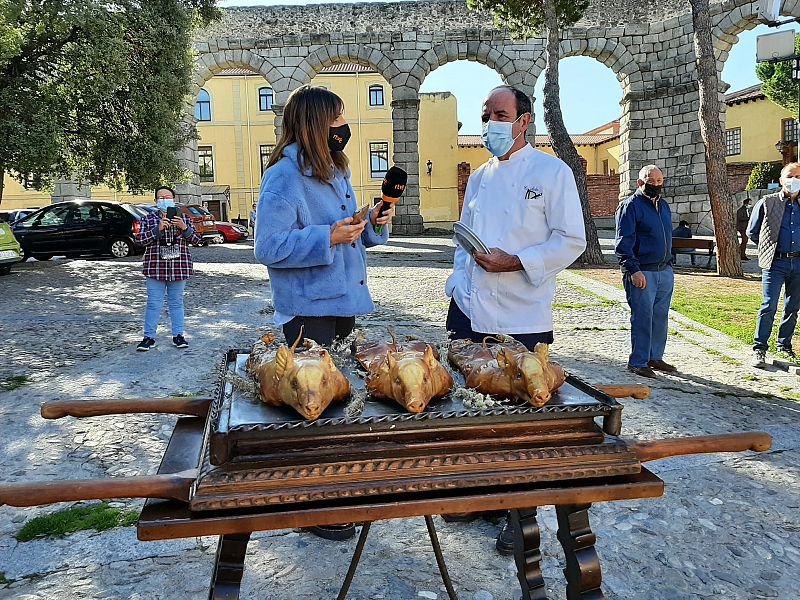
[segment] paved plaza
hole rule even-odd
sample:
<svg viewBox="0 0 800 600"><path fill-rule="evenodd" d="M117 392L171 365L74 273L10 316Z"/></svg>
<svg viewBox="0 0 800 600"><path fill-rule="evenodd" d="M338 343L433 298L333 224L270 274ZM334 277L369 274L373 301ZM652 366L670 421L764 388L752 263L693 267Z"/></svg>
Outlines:
<svg viewBox="0 0 800 600"><path fill-rule="evenodd" d="M46 400L86 397L158 397L173 394L209 395L215 387L215 370L225 349L249 347L270 324L272 313L266 267L254 263L251 243L242 243L195 249L196 275L186 290L188 350L172 348L165 314L156 348L145 354L133 351L141 337L145 294L139 259L28 261L0 280L0 379L26 375L32 381L12 391L0 391L0 480L11 481L129 476L156 472L176 417L139 415L45 421L39 417L39 405ZM667 484L664 498L594 505L591 511L607 598L614 600L798 598L800 545L800 402L786 399L800 390L800 377L779 370L757 371L747 367L751 348L675 314L665 359L679 366L680 374L659 376L647 401L624 400L623 436L640 439L764 430L774 435L771 452L681 457L649 464ZM205 599L216 548L215 537L164 542L137 542L134 526L17 543L14 536L28 519L66 506L58 505L26 509L0 508L0 599ZM395 238L390 246L369 250L369 282L378 310L357 324L376 333L392 323L399 332L441 343L447 306L443 283L451 270L453 247L448 238ZM626 372L629 314L620 291L584 277L576 270L560 275L556 299L556 340L551 356L571 372L593 383L649 383ZM329 542L295 530L255 533L248 552L242 599L311 600L335 597L356 542ZM446 598L422 518L375 523L349 596L352 600ZM513 559L495 554L494 541L500 525L481 520L468 524L449 524L435 518L451 577L461 600L517 600L520 595ZM541 509L543 568L550 599L564 599L563 556L555 536L556 520L552 507ZM114 505L138 509L142 501L119 501Z"/></svg>

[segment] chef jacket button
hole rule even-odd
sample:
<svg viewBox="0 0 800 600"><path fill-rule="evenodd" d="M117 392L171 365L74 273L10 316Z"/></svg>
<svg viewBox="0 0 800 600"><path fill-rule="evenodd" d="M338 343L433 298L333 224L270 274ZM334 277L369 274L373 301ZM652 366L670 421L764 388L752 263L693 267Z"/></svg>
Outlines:
<svg viewBox="0 0 800 600"><path fill-rule="evenodd" d="M346 210L346 205L344 204L341 205L341 210Z"/></svg>
<svg viewBox="0 0 800 600"><path fill-rule="evenodd" d="M508 214L510 213L510 209L507 209L506 208L505 213Z"/></svg>
<svg viewBox="0 0 800 600"><path fill-rule="evenodd" d="M495 297L496 294L493 292L491 294L492 297Z"/></svg>
<svg viewBox="0 0 800 600"><path fill-rule="evenodd" d="M354 242L350 244L352 245L351 246L354 248L356 247L356 243Z"/></svg>
<svg viewBox="0 0 800 600"><path fill-rule="evenodd" d="M360 283L360 285L364 285L364 280L361 280Z"/></svg>

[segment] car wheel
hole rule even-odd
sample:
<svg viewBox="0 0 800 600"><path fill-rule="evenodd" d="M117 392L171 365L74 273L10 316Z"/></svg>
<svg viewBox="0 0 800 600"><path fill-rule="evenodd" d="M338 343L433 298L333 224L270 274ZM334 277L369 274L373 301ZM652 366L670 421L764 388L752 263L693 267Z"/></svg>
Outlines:
<svg viewBox="0 0 800 600"><path fill-rule="evenodd" d="M227 241L224 235L220 234L216 235L213 239L212 237L212 242L217 244L221 244L226 242Z"/></svg>
<svg viewBox="0 0 800 600"><path fill-rule="evenodd" d="M32 256L39 261L47 261L52 259L54 255L50 254L37 254Z"/></svg>
<svg viewBox="0 0 800 600"><path fill-rule="evenodd" d="M111 243L109 248L111 255L115 258L124 258L133 254L134 248L133 244L129 240L122 238L115 238Z"/></svg>

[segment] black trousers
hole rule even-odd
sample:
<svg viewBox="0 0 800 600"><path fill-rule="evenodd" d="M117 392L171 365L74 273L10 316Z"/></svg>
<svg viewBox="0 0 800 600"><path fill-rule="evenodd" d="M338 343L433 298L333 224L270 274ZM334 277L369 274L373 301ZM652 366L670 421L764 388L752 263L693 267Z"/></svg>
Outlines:
<svg viewBox="0 0 800 600"><path fill-rule="evenodd" d="M472 331L470 319L461 310L453 299L451 299L446 322L446 327L448 331L450 339L469 339L475 342L482 342L484 338L494 334ZM546 332L519 334L509 334L515 339L520 342L532 351L537 343L541 343L552 344L554 340L553 331Z"/></svg>
<svg viewBox="0 0 800 600"><path fill-rule="evenodd" d="M291 346L300 334L301 325L303 329L303 337L314 341L321 345L329 346L337 338L345 338L353 331L355 324L355 317L313 317L297 316L283 326L283 331L287 344Z"/></svg>

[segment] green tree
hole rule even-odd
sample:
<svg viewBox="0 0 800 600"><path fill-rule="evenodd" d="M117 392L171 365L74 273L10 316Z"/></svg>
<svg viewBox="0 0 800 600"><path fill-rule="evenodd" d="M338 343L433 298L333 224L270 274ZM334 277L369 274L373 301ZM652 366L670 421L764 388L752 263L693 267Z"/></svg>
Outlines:
<svg viewBox="0 0 800 600"><path fill-rule="evenodd" d="M497 24L508 28L513 37L527 37L547 29L547 66L544 89L544 119L555 154L570 167L575 178L582 206L587 243L587 247L581 259L586 264L603 264L603 257L595 225L590 211L588 190L585 171L579 155L564 124L560 103L559 78L559 51L562 29L574 24L581 18L589 4L587 0L467 0L469 8L491 11Z"/></svg>
<svg viewBox="0 0 800 600"><path fill-rule="evenodd" d="M788 110L797 118L798 114L798 94L800 94L800 82L792 80L792 60L773 63L759 63L756 68L756 75L763 83L761 88L766 97L774 103ZM800 36L795 37L795 53L800 55Z"/></svg>
<svg viewBox="0 0 800 600"><path fill-rule="evenodd" d="M192 135L181 123L192 71L191 34L195 27L217 16L213 0L119 0L112 5L98 0L0 0L0 203L5 173L40 188L56 177L74 177L91 184L104 182L118 188L143 189L183 176L175 155Z"/></svg>

